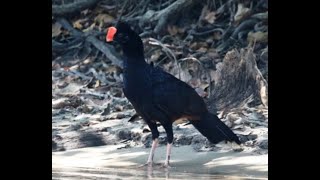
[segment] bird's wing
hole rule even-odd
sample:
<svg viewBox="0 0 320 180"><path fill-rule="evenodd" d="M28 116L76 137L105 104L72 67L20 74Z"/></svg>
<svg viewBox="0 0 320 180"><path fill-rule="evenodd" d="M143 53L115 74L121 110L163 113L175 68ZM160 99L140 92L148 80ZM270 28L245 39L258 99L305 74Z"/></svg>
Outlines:
<svg viewBox="0 0 320 180"><path fill-rule="evenodd" d="M152 96L153 104L159 108L168 115L172 118L174 117L178 117L182 115L199 115L207 110L206 106L203 100L197 93L194 89L184 82L178 79L172 75L164 71L158 67L156 67L151 69L152 85Z"/></svg>

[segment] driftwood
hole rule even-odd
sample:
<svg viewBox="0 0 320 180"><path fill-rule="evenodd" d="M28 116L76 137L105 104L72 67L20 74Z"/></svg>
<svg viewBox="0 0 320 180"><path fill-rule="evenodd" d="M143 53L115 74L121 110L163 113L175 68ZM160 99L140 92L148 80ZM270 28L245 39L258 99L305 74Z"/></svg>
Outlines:
<svg viewBox="0 0 320 180"><path fill-rule="evenodd" d="M226 55L222 63L217 64L217 74L215 80L214 88L211 93L212 95L209 99L209 104L215 104L217 107L217 109L227 111L233 108L246 105L251 102L254 102L258 104L262 104L267 107L268 105L268 86L267 82L263 77L260 71L257 67L253 50L250 48L246 50L242 49L240 53L236 50L229 51Z"/></svg>
<svg viewBox="0 0 320 180"><path fill-rule="evenodd" d="M72 14L91 7L93 6L101 0L76 0L72 3L60 5L52 5L52 14L58 16L60 16Z"/></svg>

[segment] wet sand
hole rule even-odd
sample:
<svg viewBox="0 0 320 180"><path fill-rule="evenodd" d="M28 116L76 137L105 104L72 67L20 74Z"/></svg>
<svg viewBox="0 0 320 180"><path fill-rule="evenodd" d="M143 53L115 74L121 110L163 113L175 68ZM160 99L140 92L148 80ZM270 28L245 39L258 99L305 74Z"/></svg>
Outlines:
<svg viewBox="0 0 320 180"><path fill-rule="evenodd" d="M268 154L261 155L248 151L236 152L232 151L206 152L196 152L189 146L172 147L171 164L172 168L166 169L161 167L165 157L165 146L160 146L157 150L154 158L155 164L152 168L144 167L138 167L146 162L148 155L150 149L141 147L127 148L123 148L123 145L91 147L52 153L52 179L267 179L268 165Z"/></svg>

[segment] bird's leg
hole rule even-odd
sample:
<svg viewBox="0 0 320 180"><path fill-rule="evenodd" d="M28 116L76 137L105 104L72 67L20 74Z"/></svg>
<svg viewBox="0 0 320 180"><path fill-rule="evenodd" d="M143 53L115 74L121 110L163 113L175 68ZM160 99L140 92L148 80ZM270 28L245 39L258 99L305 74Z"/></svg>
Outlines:
<svg viewBox="0 0 320 180"><path fill-rule="evenodd" d="M172 124L171 124L164 126L164 127L167 134L167 142L168 140L166 152L166 157L164 165L164 167L168 168L169 166L170 168L170 162L169 164L171 154L171 150L173 141L173 135Z"/></svg>
<svg viewBox="0 0 320 180"><path fill-rule="evenodd" d="M148 166L147 169L147 173L148 179L152 179L154 175L153 174L153 167L152 166Z"/></svg>
<svg viewBox="0 0 320 180"><path fill-rule="evenodd" d="M151 166L153 162L153 159L155 151L158 145L158 138L155 138L152 143L152 145L149 155L147 162L148 166Z"/></svg>
<svg viewBox="0 0 320 180"><path fill-rule="evenodd" d="M153 162L154 154L156 149L158 145L159 130L158 132L156 123L154 123L150 121L146 121L150 129L152 134L152 138L153 140L151 149L149 155L147 162L145 165L150 166L148 167L152 166Z"/></svg>
<svg viewBox="0 0 320 180"><path fill-rule="evenodd" d="M164 165L164 167L171 167L169 165L171 164L169 164L171 153L172 143L167 143L166 155L166 159Z"/></svg>

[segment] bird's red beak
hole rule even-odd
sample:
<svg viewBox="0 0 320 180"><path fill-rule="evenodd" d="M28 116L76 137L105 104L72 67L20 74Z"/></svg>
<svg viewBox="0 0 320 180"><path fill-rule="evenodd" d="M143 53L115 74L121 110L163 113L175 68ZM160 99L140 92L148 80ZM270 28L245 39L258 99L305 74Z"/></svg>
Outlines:
<svg viewBox="0 0 320 180"><path fill-rule="evenodd" d="M116 28L112 26L113 27L108 28L106 37L106 41L108 42L112 42L114 38L115 33L116 35L117 29Z"/></svg>

